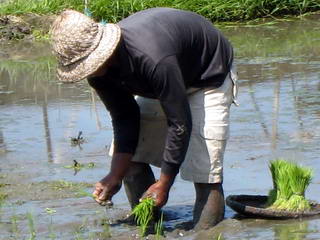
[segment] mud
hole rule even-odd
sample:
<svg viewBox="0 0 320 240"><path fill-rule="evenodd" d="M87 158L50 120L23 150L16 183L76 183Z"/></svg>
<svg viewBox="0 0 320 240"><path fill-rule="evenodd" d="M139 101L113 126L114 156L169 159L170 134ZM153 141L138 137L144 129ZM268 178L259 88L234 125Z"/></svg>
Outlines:
<svg viewBox="0 0 320 240"><path fill-rule="evenodd" d="M118 222L131 212L123 188L113 199L114 207L109 210L96 204L91 197L82 191L91 194L93 184L106 174L110 165L110 159L107 154L112 137L112 131L110 118L101 102L85 82L64 85L57 82L54 70L55 62L51 55L49 46L45 43L21 42L17 44L1 44L0 51L0 192L8 195L0 210L0 239L29 239L33 223L37 239L136 239L139 231L136 227ZM268 168L268 161L277 157L289 158L314 169L315 176L306 194L307 199L320 201L319 185L320 181L319 146L320 134L320 77L319 73L320 65L320 15L314 15L305 18L220 26L235 47L236 59L240 81L239 107L232 107L231 123L231 134L226 150L224 166L224 182L225 196L233 194L250 194L265 195L273 187ZM178 176L171 192L168 204L164 209L165 215L164 227L166 239L250 239L254 240L275 239L320 239L320 218L313 218L281 221L243 218L227 207L224 221L208 231L193 232L190 228L194 198L193 184L184 181ZM85 167L94 162L94 168L83 168L75 174L74 169L64 167L74 164L74 159ZM85 140L81 145L71 145L71 139L78 136L80 130ZM155 176L159 177L159 170L154 168Z"/></svg>
<svg viewBox="0 0 320 240"><path fill-rule="evenodd" d="M48 33L51 24L56 16L42 16L34 14L27 14L22 16L13 16L9 15L0 17L0 42L3 42L13 40L33 40L39 35L44 35Z"/></svg>
<svg viewBox="0 0 320 240"><path fill-rule="evenodd" d="M1 190L7 194L7 200L14 202L15 201L20 203L22 202L51 200L55 199L76 198L81 197L89 195L91 190L94 185L93 183L76 183L59 180L61 181L45 182L35 182L27 184L22 183L16 184L5 183Z"/></svg>

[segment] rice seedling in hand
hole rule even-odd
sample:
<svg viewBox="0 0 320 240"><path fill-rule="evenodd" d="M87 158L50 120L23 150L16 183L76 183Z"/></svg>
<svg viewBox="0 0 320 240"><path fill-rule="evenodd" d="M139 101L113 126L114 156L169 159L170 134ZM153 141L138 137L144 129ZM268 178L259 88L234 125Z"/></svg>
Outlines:
<svg viewBox="0 0 320 240"><path fill-rule="evenodd" d="M154 200L151 198L146 198L142 200L141 201L133 210L132 213L134 216L135 220L140 227L140 233L143 237L146 232L148 225L152 219L153 217L153 212L155 204Z"/></svg>

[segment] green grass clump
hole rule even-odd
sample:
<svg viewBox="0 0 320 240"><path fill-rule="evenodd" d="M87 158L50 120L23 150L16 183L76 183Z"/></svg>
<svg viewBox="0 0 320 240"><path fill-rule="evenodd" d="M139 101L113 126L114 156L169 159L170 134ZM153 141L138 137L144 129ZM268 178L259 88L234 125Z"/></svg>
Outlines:
<svg viewBox="0 0 320 240"><path fill-rule="evenodd" d="M269 192L268 205L272 208L283 210L294 211L305 211L310 210L310 206L309 202L305 198L305 192L307 188L311 182L312 176L312 170L308 168L299 166L291 162L282 159L278 159L271 162L269 167L272 176L273 184L273 189Z"/></svg>

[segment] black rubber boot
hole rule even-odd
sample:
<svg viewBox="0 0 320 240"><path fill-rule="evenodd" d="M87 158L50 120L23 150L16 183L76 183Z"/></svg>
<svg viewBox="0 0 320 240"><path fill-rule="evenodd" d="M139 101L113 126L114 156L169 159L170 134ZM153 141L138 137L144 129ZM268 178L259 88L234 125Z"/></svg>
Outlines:
<svg viewBox="0 0 320 240"><path fill-rule="evenodd" d="M207 229L214 226L224 219L225 206L223 189L221 183L213 184L195 183L196 197L196 201L194 207L193 215L194 229L196 230Z"/></svg>
<svg viewBox="0 0 320 240"><path fill-rule="evenodd" d="M123 180L124 185L126 194L129 202L132 209L138 204L139 204L139 200L142 196L145 191L154 183L155 183L155 178L151 168L148 164L140 163L133 163Z"/></svg>

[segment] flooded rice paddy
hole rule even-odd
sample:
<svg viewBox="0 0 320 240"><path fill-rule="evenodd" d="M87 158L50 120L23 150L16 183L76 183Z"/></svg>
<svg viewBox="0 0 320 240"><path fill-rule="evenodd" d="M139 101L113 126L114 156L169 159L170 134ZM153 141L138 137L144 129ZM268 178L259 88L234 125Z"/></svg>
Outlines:
<svg viewBox="0 0 320 240"><path fill-rule="evenodd" d="M58 83L54 75L54 61L46 43L19 43L0 46L0 203L0 239L128 239L137 237L138 230L133 226L121 224L116 220L123 218L130 210L123 189L114 198L115 206L111 209L106 209L96 204L89 195L92 191L94 183L99 180L107 173L110 163L107 153L112 137L112 131L110 118L101 102L84 81L73 85ZM314 169L314 178L306 194L307 198L320 202L320 19L320 14L302 18L219 26L234 45L240 82L239 107L233 107L231 119L231 136L226 150L224 168L224 183L225 195L236 194L267 194L272 187L271 177L268 168L268 161L278 157L289 158ZM171 192L169 201L165 209L165 234L167 238L192 239L270 239L285 240L320 239L320 218L281 221L256 219L245 219L237 217L234 211L227 207L225 220L213 229L197 233L185 230L184 224L192 219L192 207L194 200L193 184L182 180L178 177ZM81 130L83 139L79 144L72 138L77 138ZM77 168L73 168L75 161L79 164ZM159 170L155 168L155 173L159 176Z"/></svg>

